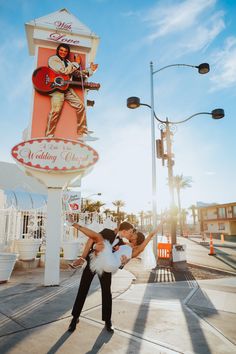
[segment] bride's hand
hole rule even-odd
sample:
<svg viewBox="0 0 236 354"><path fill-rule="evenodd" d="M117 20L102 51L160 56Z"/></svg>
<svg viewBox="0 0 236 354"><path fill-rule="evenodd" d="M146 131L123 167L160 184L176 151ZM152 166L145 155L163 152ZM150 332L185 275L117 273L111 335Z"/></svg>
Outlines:
<svg viewBox="0 0 236 354"><path fill-rule="evenodd" d="M66 218L66 221L69 226L72 226L75 222L73 215L69 214L68 214Z"/></svg>

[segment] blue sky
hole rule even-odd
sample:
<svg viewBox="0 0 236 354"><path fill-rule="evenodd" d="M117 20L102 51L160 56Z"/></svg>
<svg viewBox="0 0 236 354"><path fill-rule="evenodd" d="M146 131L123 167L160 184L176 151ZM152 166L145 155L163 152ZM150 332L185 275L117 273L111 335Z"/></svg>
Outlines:
<svg viewBox="0 0 236 354"><path fill-rule="evenodd" d="M122 199L126 204L125 210L129 212L138 212L142 210L151 210L152 205L150 109L143 107L133 111L126 108L126 99L130 96L139 96L142 102L150 104L150 86L149 63L153 61L155 70L169 64L182 63L197 65L203 62L209 62L211 67L210 74L200 76L194 68L170 68L154 75L155 112L161 119L180 120L198 112L210 112L215 108L224 108L226 117L218 121L212 120L209 115L199 116L184 124L179 125L174 136L173 147L175 158L174 174L181 174L193 177L192 187L182 191L182 205L186 208L198 201L224 203L236 201L235 177L236 173L235 155L236 141L235 137L236 65L236 2L232 0L160 0L88 0L80 1L22 0L6 1L0 0L1 42L1 52L0 65L2 85L0 132L0 161L14 162L10 154L11 148L21 140L22 131L26 128L30 120L32 87L31 74L35 67L34 57L29 56L24 27L24 23L56 11L65 7L101 38L96 58L99 68L92 80L101 83L101 89L97 92L91 92L88 98L95 99L95 106L88 111L88 128L94 131L99 140L90 144L99 152L100 159L94 169L82 182L82 195L101 192L103 201L110 207L113 200ZM167 207L169 203L169 197L167 185L167 170L157 159L157 205L158 211ZM160 133L156 124L156 138Z"/></svg>

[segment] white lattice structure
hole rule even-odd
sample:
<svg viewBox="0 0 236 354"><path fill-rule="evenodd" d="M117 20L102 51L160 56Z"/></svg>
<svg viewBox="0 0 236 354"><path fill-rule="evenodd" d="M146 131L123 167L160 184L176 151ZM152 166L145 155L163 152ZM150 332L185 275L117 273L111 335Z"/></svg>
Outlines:
<svg viewBox="0 0 236 354"><path fill-rule="evenodd" d="M46 207L38 209L22 210L18 210L13 207L6 209L0 209L0 251L5 252L10 251L14 251L14 241L22 239L42 239L41 248L42 252L45 247L46 240L45 239L45 229L47 213ZM100 214L96 212L90 213L83 213L75 212L77 221L82 225L86 226L99 233L104 228L116 229L117 224L109 217L104 217L104 214ZM63 236L61 241L62 243L75 240L79 241L81 251L87 241L87 237L77 230L66 223L67 214L72 212L63 212L62 219Z"/></svg>
<svg viewBox="0 0 236 354"><path fill-rule="evenodd" d="M3 252L8 252L13 250L13 244L19 229L19 220L16 209L12 208L4 209L0 209L0 251Z"/></svg>
<svg viewBox="0 0 236 354"><path fill-rule="evenodd" d="M45 242L45 228L46 208L40 209L22 210L18 210L13 207L6 209L0 209L0 247L2 251L14 251L14 242L15 240L31 238L32 239L42 239L42 242Z"/></svg>

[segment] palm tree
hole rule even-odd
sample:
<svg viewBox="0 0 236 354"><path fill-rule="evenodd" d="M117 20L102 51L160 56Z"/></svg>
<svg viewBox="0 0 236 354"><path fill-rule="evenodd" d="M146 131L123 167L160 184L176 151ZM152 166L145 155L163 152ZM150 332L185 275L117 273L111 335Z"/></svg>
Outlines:
<svg viewBox="0 0 236 354"><path fill-rule="evenodd" d="M94 202L95 211L99 213L100 213L100 208L106 204L104 203L101 202L101 201L98 201Z"/></svg>
<svg viewBox="0 0 236 354"><path fill-rule="evenodd" d="M112 212L112 211L108 208L104 210L104 215L105 213L106 218L113 213Z"/></svg>
<svg viewBox="0 0 236 354"><path fill-rule="evenodd" d="M181 189L183 189L191 187L192 179L191 177L184 177L182 173L181 175L179 175L173 176L173 185L176 190L177 194L178 203L179 219L180 231L181 237L183 234L182 215L181 212L181 204L180 193Z"/></svg>
<svg viewBox="0 0 236 354"><path fill-rule="evenodd" d="M118 218L119 222L123 222L126 218L126 213L121 211L120 211L118 215Z"/></svg>
<svg viewBox="0 0 236 354"><path fill-rule="evenodd" d="M152 229L152 225L153 215L152 211L148 210L150 211L146 211L144 215L145 225L145 231L150 231Z"/></svg>
<svg viewBox="0 0 236 354"><path fill-rule="evenodd" d="M121 208L125 206L125 202L124 202L121 200L117 200L111 203L117 208L117 215L120 211L120 207Z"/></svg>
<svg viewBox="0 0 236 354"><path fill-rule="evenodd" d="M181 215L182 225L185 226L187 222L187 218L188 212L186 209L182 208L181 213Z"/></svg>
<svg viewBox="0 0 236 354"><path fill-rule="evenodd" d="M104 205L106 204L100 201L96 201L96 202L86 199L86 200L84 204L82 212L87 212L85 211L92 212L100 212L100 208Z"/></svg>
<svg viewBox="0 0 236 354"><path fill-rule="evenodd" d="M140 226L141 230L143 230L144 222L144 214L145 214L143 210L142 211L141 210L139 214L140 218Z"/></svg>
<svg viewBox="0 0 236 354"><path fill-rule="evenodd" d="M192 204L194 205L192 205L187 209L191 210L192 214L193 222L194 225L196 225L196 216L197 218L196 212L197 208L196 205Z"/></svg>
<svg viewBox="0 0 236 354"><path fill-rule="evenodd" d="M117 200L111 203L117 208L116 212L118 221L118 225L120 223L122 216L123 216L125 215L121 215L120 208L124 207L125 206L125 202L124 202L121 200ZM123 212L122 214L124 214Z"/></svg>
<svg viewBox="0 0 236 354"><path fill-rule="evenodd" d="M138 224L137 223L137 218L135 214L131 213L132 214L128 214L126 215L127 221L134 225Z"/></svg>

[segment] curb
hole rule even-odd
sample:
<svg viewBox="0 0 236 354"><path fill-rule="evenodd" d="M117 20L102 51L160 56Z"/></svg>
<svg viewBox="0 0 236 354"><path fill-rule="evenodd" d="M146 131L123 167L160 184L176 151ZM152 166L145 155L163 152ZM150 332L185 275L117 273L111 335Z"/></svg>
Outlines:
<svg viewBox="0 0 236 354"><path fill-rule="evenodd" d="M203 265L195 263L189 263L188 261L187 265L192 267L199 268L201 269L210 271L219 273L220 274L225 275L223 274L228 275L228 274L231 275L236 276L236 272L224 270L217 268L210 267Z"/></svg>

